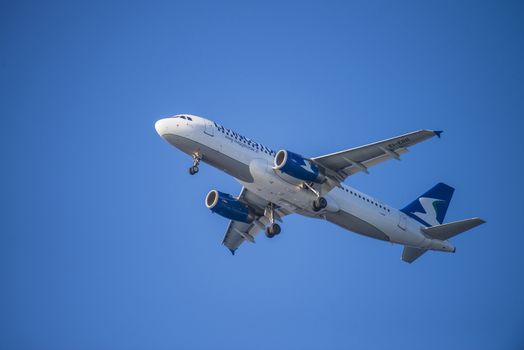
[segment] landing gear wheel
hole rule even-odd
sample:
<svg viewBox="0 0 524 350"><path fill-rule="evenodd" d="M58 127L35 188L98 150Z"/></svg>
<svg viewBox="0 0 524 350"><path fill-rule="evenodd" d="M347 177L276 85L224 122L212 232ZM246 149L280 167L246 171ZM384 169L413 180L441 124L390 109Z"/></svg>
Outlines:
<svg viewBox="0 0 524 350"><path fill-rule="evenodd" d="M318 197L313 203L313 209L316 213L317 212L327 207L327 200L323 197Z"/></svg>
<svg viewBox="0 0 524 350"><path fill-rule="evenodd" d="M280 234L281 230L281 229L280 225L279 225L275 223L272 224L266 228L265 232L267 237L269 238L273 238L276 235Z"/></svg>
<svg viewBox="0 0 524 350"><path fill-rule="evenodd" d="M189 168L189 172L192 176L193 175L197 173L198 173L199 169L198 166L193 166Z"/></svg>
<svg viewBox="0 0 524 350"><path fill-rule="evenodd" d="M192 175L197 174L199 170L198 166L202 157L201 156L199 153L196 153L192 155L193 161L193 166L189 168L189 173Z"/></svg>

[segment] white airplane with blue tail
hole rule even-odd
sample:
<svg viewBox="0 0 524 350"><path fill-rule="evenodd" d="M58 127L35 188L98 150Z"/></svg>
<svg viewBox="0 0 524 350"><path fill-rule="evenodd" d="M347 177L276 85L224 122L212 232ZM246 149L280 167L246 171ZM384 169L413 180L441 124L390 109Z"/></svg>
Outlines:
<svg viewBox="0 0 524 350"><path fill-rule="evenodd" d="M263 230L268 238L272 238L281 232L280 224L286 215L294 213L313 218L324 219L350 231L373 238L403 245L402 260L411 263L427 251L455 252L456 248L448 241L452 237L484 223L479 217L444 224L444 218L454 191L452 187L442 183L436 185L403 209L398 210L343 183L347 177L361 171L367 173L369 168L389 159L398 159L411 146L435 136L440 137L441 131L421 130L370 144L318 157L308 158L287 150L274 151L265 146L207 119L189 114L181 114L156 121L155 128L158 134L169 143L192 157L193 163L188 172L193 175L198 172L200 162L205 162L236 178L243 187L238 197L212 189L205 198L205 204L212 211L230 220L222 243L234 254L238 247L245 241L254 243L256 235Z"/></svg>

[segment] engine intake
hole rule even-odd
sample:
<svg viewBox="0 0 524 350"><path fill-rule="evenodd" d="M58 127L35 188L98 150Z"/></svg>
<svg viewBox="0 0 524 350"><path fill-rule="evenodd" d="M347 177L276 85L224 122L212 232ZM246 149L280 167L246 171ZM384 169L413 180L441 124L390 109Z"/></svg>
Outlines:
<svg viewBox="0 0 524 350"><path fill-rule="evenodd" d="M216 190L212 190L206 195L205 201L206 207L210 209L211 211L231 220L249 223L253 222L255 218L253 212L249 206L230 195Z"/></svg>
<svg viewBox="0 0 524 350"><path fill-rule="evenodd" d="M304 158L300 155L286 150L281 150L276 153L274 160L274 169L300 180L304 181L320 183L324 181L325 177L313 161Z"/></svg>

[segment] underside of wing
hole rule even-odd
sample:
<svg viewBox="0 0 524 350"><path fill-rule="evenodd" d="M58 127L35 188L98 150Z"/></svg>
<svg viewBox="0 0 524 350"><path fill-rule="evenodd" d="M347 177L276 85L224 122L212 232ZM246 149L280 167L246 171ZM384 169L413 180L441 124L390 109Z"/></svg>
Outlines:
<svg viewBox="0 0 524 350"><path fill-rule="evenodd" d="M253 224L249 224L241 222L235 221L230 221L225 235L222 243L234 254L237 248L246 240L247 240L253 243L255 242L254 238L260 229ZM257 232L251 232L254 227Z"/></svg>
<svg viewBox="0 0 524 350"><path fill-rule="evenodd" d="M331 179L331 188L337 184L344 181L347 177L361 171L368 173L369 168L384 161L391 159L395 159L399 160L401 155L406 152L409 147L435 136L440 136L441 131L421 130L366 145L334 153L318 157L312 158L313 161L325 169L329 178Z"/></svg>
<svg viewBox="0 0 524 350"><path fill-rule="evenodd" d="M237 199L245 203L254 210L256 218L252 223L247 223L231 220L227 229L222 243L234 254L237 248L245 241L255 243L255 236L270 223L270 218L268 217L267 208L270 204L269 202L254 193L243 188ZM290 213L283 208L275 207L273 209L274 219L278 221L282 217Z"/></svg>

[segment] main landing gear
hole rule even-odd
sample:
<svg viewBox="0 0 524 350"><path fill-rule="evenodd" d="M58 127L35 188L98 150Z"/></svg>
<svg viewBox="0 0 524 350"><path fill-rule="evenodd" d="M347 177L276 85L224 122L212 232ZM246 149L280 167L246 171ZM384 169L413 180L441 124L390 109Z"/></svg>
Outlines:
<svg viewBox="0 0 524 350"><path fill-rule="evenodd" d="M198 168L201 158L202 157L198 154L194 154L192 155L193 159L193 166L189 168L189 171L190 175L194 175L194 174L198 173L199 169L199 166Z"/></svg>
<svg viewBox="0 0 524 350"><path fill-rule="evenodd" d="M274 207L273 203L270 203L268 207L266 209L266 217L267 215L270 221L270 225L265 229L265 233L268 238L272 238L276 235L280 234L281 230L281 229L280 225L274 222Z"/></svg>
<svg viewBox="0 0 524 350"><path fill-rule="evenodd" d="M281 230L281 228L279 224L275 223L273 223L266 228L265 233L268 238L272 238L276 235L280 234Z"/></svg>
<svg viewBox="0 0 524 350"><path fill-rule="evenodd" d="M313 211L317 212L327 207L327 200L323 197L317 197L313 202Z"/></svg>
<svg viewBox="0 0 524 350"><path fill-rule="evenodd" d="M320 192L313 188L312 184L307 184L309 183L305 182L302 184L302 188L307 189L308 189L315 194L317 198L313 201L312 208L314 212L317 212L321 210L326 208L328 204L326 199L320 195Z"/></svg>

